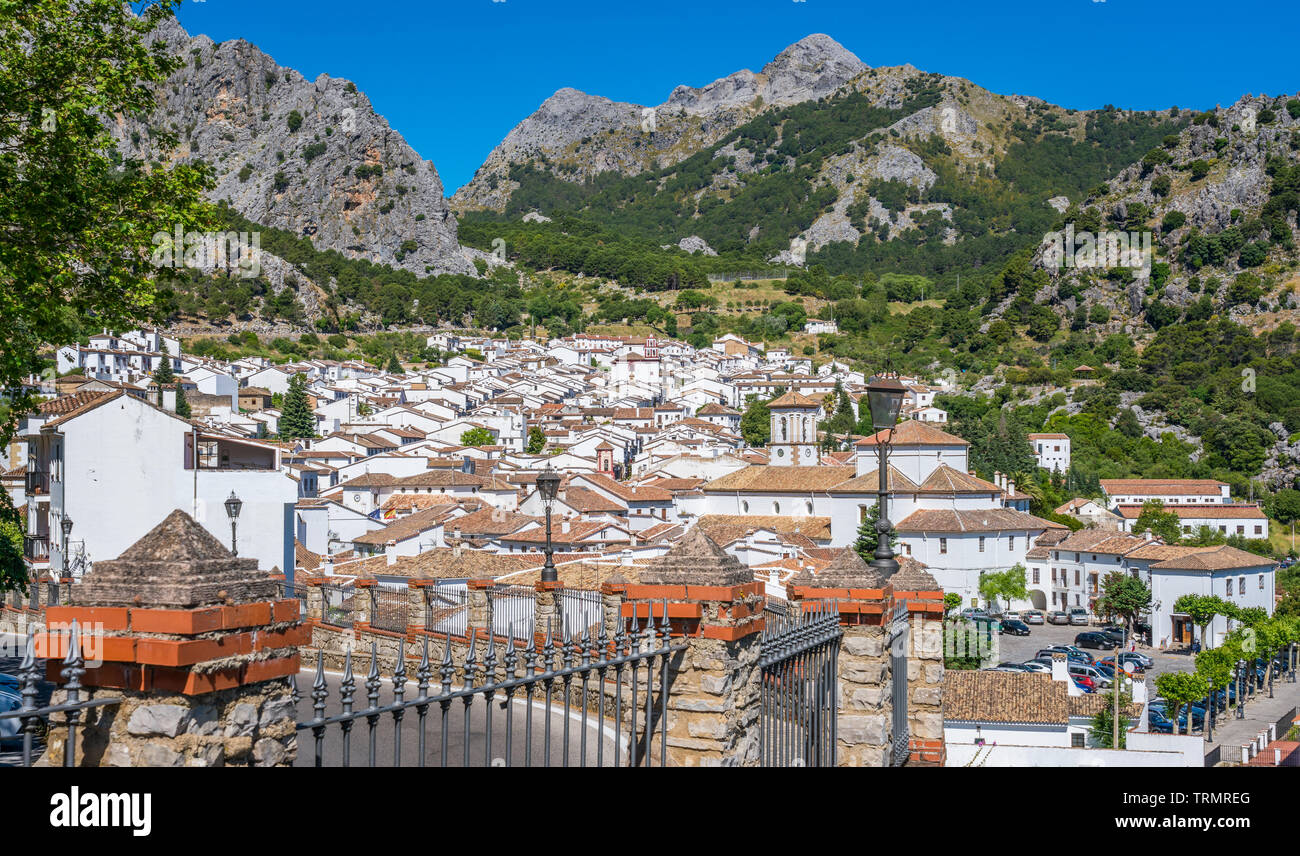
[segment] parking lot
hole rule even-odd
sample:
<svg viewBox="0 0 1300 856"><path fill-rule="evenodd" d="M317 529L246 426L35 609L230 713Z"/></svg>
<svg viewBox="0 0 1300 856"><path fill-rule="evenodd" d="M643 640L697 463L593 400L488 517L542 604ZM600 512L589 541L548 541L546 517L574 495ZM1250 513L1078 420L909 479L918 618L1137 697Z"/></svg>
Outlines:
<svg viewBox="0 0 1300 856"><path fill-rule="evenodd" d="M1056 645L1073 645L1076 635L1082 632L1100 629L1099 626L1078 626L1044 624L1040 625L1030 625L1030 636L1001 635L997 637L999 648L998 662L1022 662L1033 658L1040 649ZM1176 671L1193 671L1195 667L1194 659L1188 654L1162 652L1139 644L1136 650L1154 659L1154 666L1146 673L1149 682L1158 674ZM1115 650L1084 649L1096 659L1102 659L1114 654Z"/></svg>

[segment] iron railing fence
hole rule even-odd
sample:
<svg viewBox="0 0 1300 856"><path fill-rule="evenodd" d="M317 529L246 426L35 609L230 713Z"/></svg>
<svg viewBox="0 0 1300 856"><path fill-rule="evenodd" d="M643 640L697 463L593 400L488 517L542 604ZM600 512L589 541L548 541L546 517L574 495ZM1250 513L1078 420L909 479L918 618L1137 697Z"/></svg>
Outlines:
<svg viewBox="0 0 1300 856"><path fill-rule="evenodd" d="M832 767L836 764L838 655L843 632L837 603L820 601L806 604L803 611L767 612L760 640L760 670L759 761L764 766L788 767L795 766Z"/></svg>
<svg viewBox="0 0 1300 856"><path fill-rule="evenodd" d="M299 601L300 613L300 617L304 618L307 616L308 586L298 583L290 583L285 581L279 583L278 587L279 591L278 594L280 599L295 599Z"/></svg>
<svg viewBox="0 0 1300 856"><path fill-rule="evenodd" d="M425 588L425 619L424 624L426 631L462 637L466 636L468 625L468 591L463 585L441 585Z"/></svg>
<svg viewBox="0 0 1300 856"><path fill-rule="evenodd" d="M407 586L390 583L379 583L370 588L370 608L369 623L373 628L403 633L407 632L409 617L409 598Z"/></svg>
<svg viewBox="0 0 1300 856"><path fill-rule="evenodd" d="M322 594L323 623L337 627L348 628L353 627L355 601L354 597L355 591L351 585L335 584L326 584L321 586Z"/></svg>
<svg viewBox="0 0 1300 856"><path fill-rule="evenodd" d="M30 534L23 536L23 543L24 557L34 561L44 561L50 558L50 539L48 534Z"/></svg>
<svg viewBox="0 0 1300 856"><path fill-rule="evenodd" d="M39 706L36 702L41 693L40 685L45 681L45 671L36 658L35 626L28 629L24 656L19 666L19 691L21 705L15 710L0 713L0 737L21 737L20 766L30 767L39 750L43 750L44 737L51 729L66 728L62 766L76 767L77 728L82 725L82 713L100 707L120 704L121 698L82 699L80 678L86 673L79 626L75 619L67 631L68 639L61 675L64 681L61 688L66 694L66 701L60 704ZM52 723L51 717L56 714L64 714L64 722Z"/></svg>
<svg viewBox="0 0 1300 856"><path fill-rule="evenodd" d="M531 635L536 624L536 589L530 586L499 584L487 589L487 596L491 629L494 636L512 638L526 638Z"/></svg>
<svg viewBox="0 0 1300 856"><path fill-rule="evenodd" d="M597 626L603 619L603 598L600 591L576 589L562 589L559 593L559 610L564 627L576 634L595 631Z"/></svg>
<svg viewBox="0 0 1300 856"><path fill-rule="evenodd" d="M1284 740L1296 721L1297 713L1297 708L1293 707L1275 722L1275 735L1278 740Z"/></svg>
<svg viewBox="0 0 1300 856"><path fill-rule="evenodd" d="M310 695L310 715L304 709L296 729L311 732L314 748L310 759L300 753L299 764L352 766L352 730L364 719L366 766L492 766L656 766L667 759L669 660L687 646L672 643L665 601L657 627L653 614L644 624L635 617L610 639L602 627L597 638L548 635L539 647L530 634L500 647L494 635L479 643L480 632L472 632L460 669L464 677L459 688L452 684L458 670L452 655L452 634L447 634L436 687L427 638L415 676L415 698L407 698L409 682L403 641L386 691L380 675L376 645L372 645L364 709L355 709L357 682L349 649L340 681L326 678L323 654L318 657L316 676ZM391 734L380 743L380 726L391 721ZM403 750L413 740L417 746L413 756ZM301 711L305 701L294 684ZM331 696L338 697L331 713Z"/></svg>

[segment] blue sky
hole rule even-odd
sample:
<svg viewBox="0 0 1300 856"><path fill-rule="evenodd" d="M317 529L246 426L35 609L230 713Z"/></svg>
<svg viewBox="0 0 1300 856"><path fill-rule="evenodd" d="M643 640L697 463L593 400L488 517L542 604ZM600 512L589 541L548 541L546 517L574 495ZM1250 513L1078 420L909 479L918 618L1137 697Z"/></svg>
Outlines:
<svg viewBox="0 0 1300 856"><path fill-rule="evenodd" d="M1034 95L1069 108L1093 108L1109 103L1132 109L1226 105L1246 93L1300 92L1300 70L1293 57L1300 28L1293 0L1236 0L1229 4L1204 0L931 0L632 0L433 0L429 2L329 0L186 0L177 16L191 34L204 33L218 42L242 37L310 79L323 72L355 81L392 125L424 157L435 163L450 194L468 179L503 136L558 88L568 86L621 101L658 105L677 84L702 85L742 68L758 69L789 44L811 33L826 32L871 66L911 64L923 70L964 77L997 93Z"/></svg>

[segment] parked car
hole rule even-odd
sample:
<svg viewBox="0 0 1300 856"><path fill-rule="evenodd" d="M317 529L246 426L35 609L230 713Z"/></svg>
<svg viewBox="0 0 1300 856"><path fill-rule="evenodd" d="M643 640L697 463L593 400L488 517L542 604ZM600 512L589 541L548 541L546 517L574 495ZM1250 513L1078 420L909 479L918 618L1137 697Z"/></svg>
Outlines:
<svg viewBox="0 0 1300 856"><path fill-rule="evenodd" d="M1047 673L1051 673L1051 663L1036 659L1027 661L1021 664L1025 672Z"/></svg>
<svg viewBox="0 0 1300 856"><path fill-rule="evenodd" d="M1123 627L1114 625L1110 625L1095 631L1111 639L1117 647L1123 645L1129 636Z"/></svg>
<svg viewBox="0 0 1300 856"><path fill-rule="evenodd" d="M1156 733L1172 734L1174 729L1172 721L1167 718L1163 712L1149 707L1148 712L1148 727L1151 732Z"/></svg>
<svg viewBox="0 0 1300 856"><path fill-rule="evenodd" d="M1099 632L1084 632L1076 635L1074 642L1075 645L1082 648L1089 648L1101 650L1112 650L1117 647L1117 643L1107 635Z"/></svg>
<svg viewBox="0 0 1300 856"><path fill-rule="evenodd" d="M1115 658L1127 668L1140 670L1144 671L1152 667L1154 661L1148 656L1139 652L1133 651L1122 651L1116 653Z"/></svg>
<svg viewBox="0 0 1300 856"><path fill-rule="evenodd" d="M1086 626L1089 622L1089 616L1087 610L1081 607L1076 607L1068 609L1068 616L1069 624Z"/></svg>
<svg viewBox="0 0 1300 856"><path fill-rule="evenodd" d="M1001 619L1004 621L1009 620L1024 620L1021 612L1012 610L1006 612L1001 615Z"/></svg>
<svg viewBox="0 0 1300 856"><path fill-rule="evenodd" d="M1036 659L1045 659L1050 663L1053 654L1058 653L1066 654L1068 660L1090 664L1093 658L1088 654L1070 646L1052 646L1052 647L1041 649L1036 653Z"/></svg>
<svg viewBox="0 0 1300 856"><path fill-rule="evenodd" d="M1001 623L999 633L1004 634L1018 636L1027 636L1031 633L1029 626L1022 621L1015 619L1004 619Z"/></svg>
<svg viewBox="0 0 1300 856"><path fill-rule="evenodd" d="M1192 731L1198 731L1204 729L1205 708L1194 704L1191 708L1192 718ZM1163 700L1156 700L1149 703L1147 712L1156 712L1167 720L1168 716L1168 709ZM1183 705L1179 712L1178 721L1179 733L1188 733L1188 705Z"/></svg>
<svg viewBox="0 0 1300 856"><path fill-rule="evenodd" d="M1092 680L1086 676L1075 676L1071 675L1072 679L1077 687L1086 693L1092 693L1096 692L1096 687Z"/></svg>
<svg viewBox="0 0 1300 856"><path fill-rule="evenodd" d="M1047 614L1047 622L1056 625L1062 625L1069 624L1069 617L1064 611L1052 611Z"/></svg>
<svg viewBox="0 0 1300 856"><path fill-rule="evenodd" d="M1030 625L1040 625L1044 624L1044 616L1041 610L1028 610L1021 613L1021 620Z"/></svg>
<svg viewBox="0 0 1300 856"><path fill-rule="evenodd" d="M20 709L23 704L21 694L6 687L0 687L0 713L9 713ZM10 718L0 719L0 742L15 739L20 735L22 723L20 718Z"/></svg>
<svg viewBox="0 0 1300 856"><path fill-rule="evenodd" d="M1115 657L1108 657L1094 662L1095 666L1109 670L1108 674L1112 676L1117 666ZM1131 679L1136 679L1139 671L1124 665L1122 660L1118 668L1120 673Z"/></svg>
<svg viewBox="0 0 1300 856"><path fill-rule="evenodd" d="M1010 662L1003 662L988 670L996 671L1019 672L1029 671L1023 664Z"/></svg>
<svg viewBox="0 0 1300 856"><path fill-rule="evenodd" d="M1073 680L1078 681L1085 677L1089 679L1095 688L1104 689L1109 688L1112 684L1112 680L1104 675L1101 671L1090 665L1075 662L1067 663L1067 670Z"/></svg>

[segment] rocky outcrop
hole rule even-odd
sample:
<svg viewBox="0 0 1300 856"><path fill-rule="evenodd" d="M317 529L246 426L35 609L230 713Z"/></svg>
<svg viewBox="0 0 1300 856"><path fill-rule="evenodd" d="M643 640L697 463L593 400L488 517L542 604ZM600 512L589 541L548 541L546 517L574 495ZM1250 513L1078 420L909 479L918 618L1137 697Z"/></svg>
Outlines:
<svg viewBox="0 0 1300 856"><path fill-rule="evenodd" d="M474 177L452 197L457 210L487 209L504 210L517 183L509 179L510 167L543 159L558 177L576 181L611 170L632 176L648 168L671 165L716 142L759 112L827 96L869 67L827 35L813 34L789 46L757 73L744 69L701 87L678 86L664 103L654 107L614 101L566 87L558 91L515 127L487 158Z"/></svg>
<svg viewBox="0 0 1300 856"><path fill-rule="evenodd" d="M125 157L148 158L155 152L158 134L169 131L178 138L180 160L202 160L214 168L217 186L209 193L254 222L310 237L319 249L334 249L347 256L402 267L421 276L445 272L470 273L474 270L459 249L456 228L435 165L421 158L373 109L368 99L350 82L322 74L311 82L293 69L282 67L255 46L240 39L217 44L204 35L191 37L172 20L154 34L187 62L156 90L157 108L141 122L120 116L111 126Z"/></svg>

